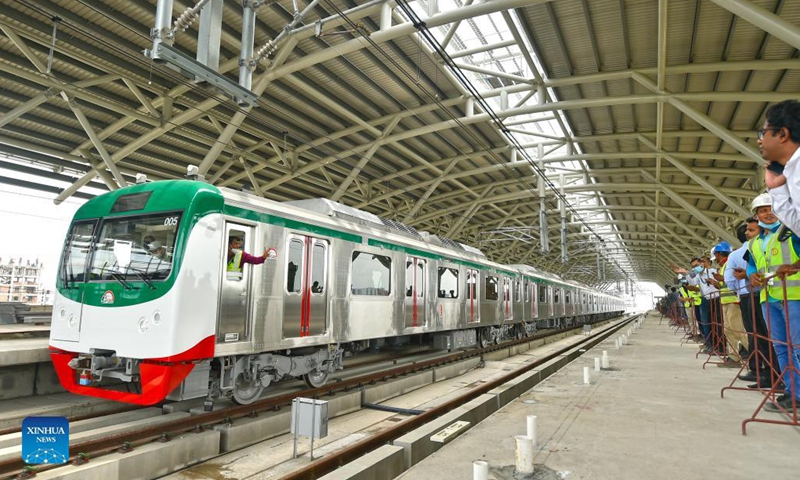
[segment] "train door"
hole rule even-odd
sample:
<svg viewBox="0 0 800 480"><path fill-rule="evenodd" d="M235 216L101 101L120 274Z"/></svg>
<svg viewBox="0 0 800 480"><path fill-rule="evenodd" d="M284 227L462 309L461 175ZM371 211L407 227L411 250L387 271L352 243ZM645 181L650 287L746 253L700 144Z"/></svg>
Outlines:
<svg viewBox="0 0 800 480"><path fill-rule="evenodd" d="M532 301L531 292L531 282L527 278L523 278L522 283L523 298L522 309L522 321L528 321L535 317L531 315L532 313L531 306Z"/></svg>
<svg viewBox="0 0 800 480"><path fill-rule="evenodd" d="M406 282L405 311L405 327L417 327L426 325L425 294L426 288L426 261L422 258L408 256L406 260Z"/></svg>
<svg viewBox="0 0 800 480"><path fill-rule="evenodd" d="M234 249L234 255L229 260L226 256L221 285L217 331L217 343L243 342L249 340L249 306L251 270L253 266L241 262L241 254ZM252 251L254 227L227 222L225 232L226 251L232 240L236 239L241 246L241 251Z"/></svg>
<svg viewBox="0 0 800 480"><path fill-rule="evenodd" d="M502 277L503 299L503 317L505 321L513 320L513 280L507 277Z"/></svg>
<svg viewBox="0 0 800 480"><path fill-rule="evenodd" d="M474 269L468 269L466 275L467 280L466 283L466 317L468 323L475 323L480 322L480 309L479 296L478 294L480 290L479 285L479 279L480 277L478 271Z"/></svg>
<svg viewBox="0 0 800 480"><path fill-rule="evenodd" d="M327 317L328 242L314 237L290 234L288 240L284 299L283 338L293 338L319 335L325 332Z"/></svg>
<svg viewBox="0 0 800 480"><path fill-rule="evenodd" d="M531 303L531 319L536 319L538 316L538 285L534 282L530 282L529 284Z"/></svg>
<svg viewBox="0 0 800 480"><path fill-rule="evenodd" d="M548 309L548 317L550 318L554 317L555 310L554 308L554 297L557 296L555 287L545 287L545 297L547 301Z"/></svg>

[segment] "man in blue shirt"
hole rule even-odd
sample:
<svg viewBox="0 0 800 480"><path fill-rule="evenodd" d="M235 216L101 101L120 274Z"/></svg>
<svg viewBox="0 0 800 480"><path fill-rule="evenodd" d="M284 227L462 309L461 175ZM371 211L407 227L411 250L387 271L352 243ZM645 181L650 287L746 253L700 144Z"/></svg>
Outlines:
<svg viewBox="0 0 800 480"><path fill-rule="evenodd" d="M743 245L729 256L730 269L725 272L726 282L733 291L732 285L736 285L735 291L739 296L741 313L745 330L748 332L747 348L750 353L748 366L750 372L738 376L743 381L757 382L747 386L751 388L771 387L773 378L777 378L779 373L773 369L774 374L770 375L770 358L774 362L777 357L772 350L770 343L766 340L769 336L761 308L760 295L761 287L751 287L746 272L750 255L748 249L750 240L760 235L762 231L757 219L750 216L737 230L737 235ZM729 283L729 275L733 277L737 283ZM754 333L760 336L761 340L755 338Z"/></svg>

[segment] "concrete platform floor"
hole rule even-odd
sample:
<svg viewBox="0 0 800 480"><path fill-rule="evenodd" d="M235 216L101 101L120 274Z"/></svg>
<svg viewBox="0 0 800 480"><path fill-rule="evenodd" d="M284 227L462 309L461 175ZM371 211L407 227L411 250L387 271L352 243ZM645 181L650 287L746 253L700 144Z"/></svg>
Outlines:
<svg viewBox="0 0 800 480"><path fill-rule="evenodd" d="M309 463L310 440L302 437L298 442L298 459L292 459L293 440L291 435L286 434L271 438L251 446L225 454L204 463L164 477L170 480L228 480L237 479L262 480L278 478ZM472 388L477 384L492 380L525 363L577 342L584 337L570 336L501 360L487 360L484 367L471 370L460 376L427 385L380 403L393 407L423 410L436 406ZM328 426L328 437L315 441L314 457L323 456L348 446L380 431L404 419L404 415L368 409L362 409L356 412L330 419ZM447 476L447 478L468 478Z"/></svg>
<svg viewBox="0 0 800 480"><path fill-rule="evenodd" d="M724 399L720 398L720 389L729 383L737 370L702 365L705 357L695 359L696 347L691 345L680 346L680 338L665 325L658 326L658 316L651 315L632 337L631 343L615 351L613 336L570 365L398 477L403 480L426 480L447 474L447 478L471 479L473 460L489 461L491 478L498 480L510 479L513 473L515 435L525 435L526 415L537 415L538 443L535 459L537 479L569 479L660 480L722 478L729 479L796 478L799 465L800 428L749 423L747 436L741 435L741 421L750 417L762 397L756 392L728 391ZM595 373L593 357L600 357L603 349L609 352L611 363L609 371ZM583 366L591 366L592 385L583 385ZM779 419L779 414L761 413L759 417Z"/></svg>

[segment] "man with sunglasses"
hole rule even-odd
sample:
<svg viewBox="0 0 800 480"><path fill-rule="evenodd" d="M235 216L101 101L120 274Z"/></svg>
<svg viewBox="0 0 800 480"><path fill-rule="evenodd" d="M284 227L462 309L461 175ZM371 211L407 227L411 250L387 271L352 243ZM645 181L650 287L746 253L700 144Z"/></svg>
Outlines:
<svg viewBox="0 0 800 480"><path fill-rule="evenodd" d="M768 165L765 171L765 183L773 200L772 209L785 226L795 232L800 232L800 156L800 102L793 100L787 100L774 105L767 110L766 120L758 133L758 144L762 157L766 160Z"/></svg>
<svg viewBox="0 0 800 480"><path fill-rule="evenodd" d="M756 263L764 273L750 276L752 284L764 286L762 293L762 309L769 320L770 334L781 371L787 372L784 379L786 393L774 403L765 405L765 411L791 411L800 404L800 376L797 372L800 367L800 256L795 245L798 239L794 232L800 232L800 137L800 101L787 100L774 105L767 110L765 123L758 133L758 144L762 156L767 162L765 182L772 200L772 209L785 227L773 237L763 250L759 248L751 252L755 257ZM771 271L779 278L773 279L774 285L770 285L765 275ZM753 269L748 264L748 274ZM787 339L787 330L792 334Z"/></svg>

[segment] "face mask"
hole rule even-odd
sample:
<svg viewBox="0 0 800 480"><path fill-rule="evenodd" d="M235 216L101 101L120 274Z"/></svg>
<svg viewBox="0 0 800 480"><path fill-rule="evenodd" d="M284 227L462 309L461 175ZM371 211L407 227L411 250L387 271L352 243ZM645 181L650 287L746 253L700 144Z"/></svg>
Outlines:
<svg viewBox="0 0 800 480"><path fill-rule="evenodd" d="M697 273L701 273L703 271L703 267L700 265L693 267L693 270Z"/></svg>
<svg viewBox="0 0 800 480"><path fill-rule="evenodd" d="M759 220L758 224L763 228L771 230L781 225L781 221L775 221L777 222L771 224L767 224Z"/></svg>

